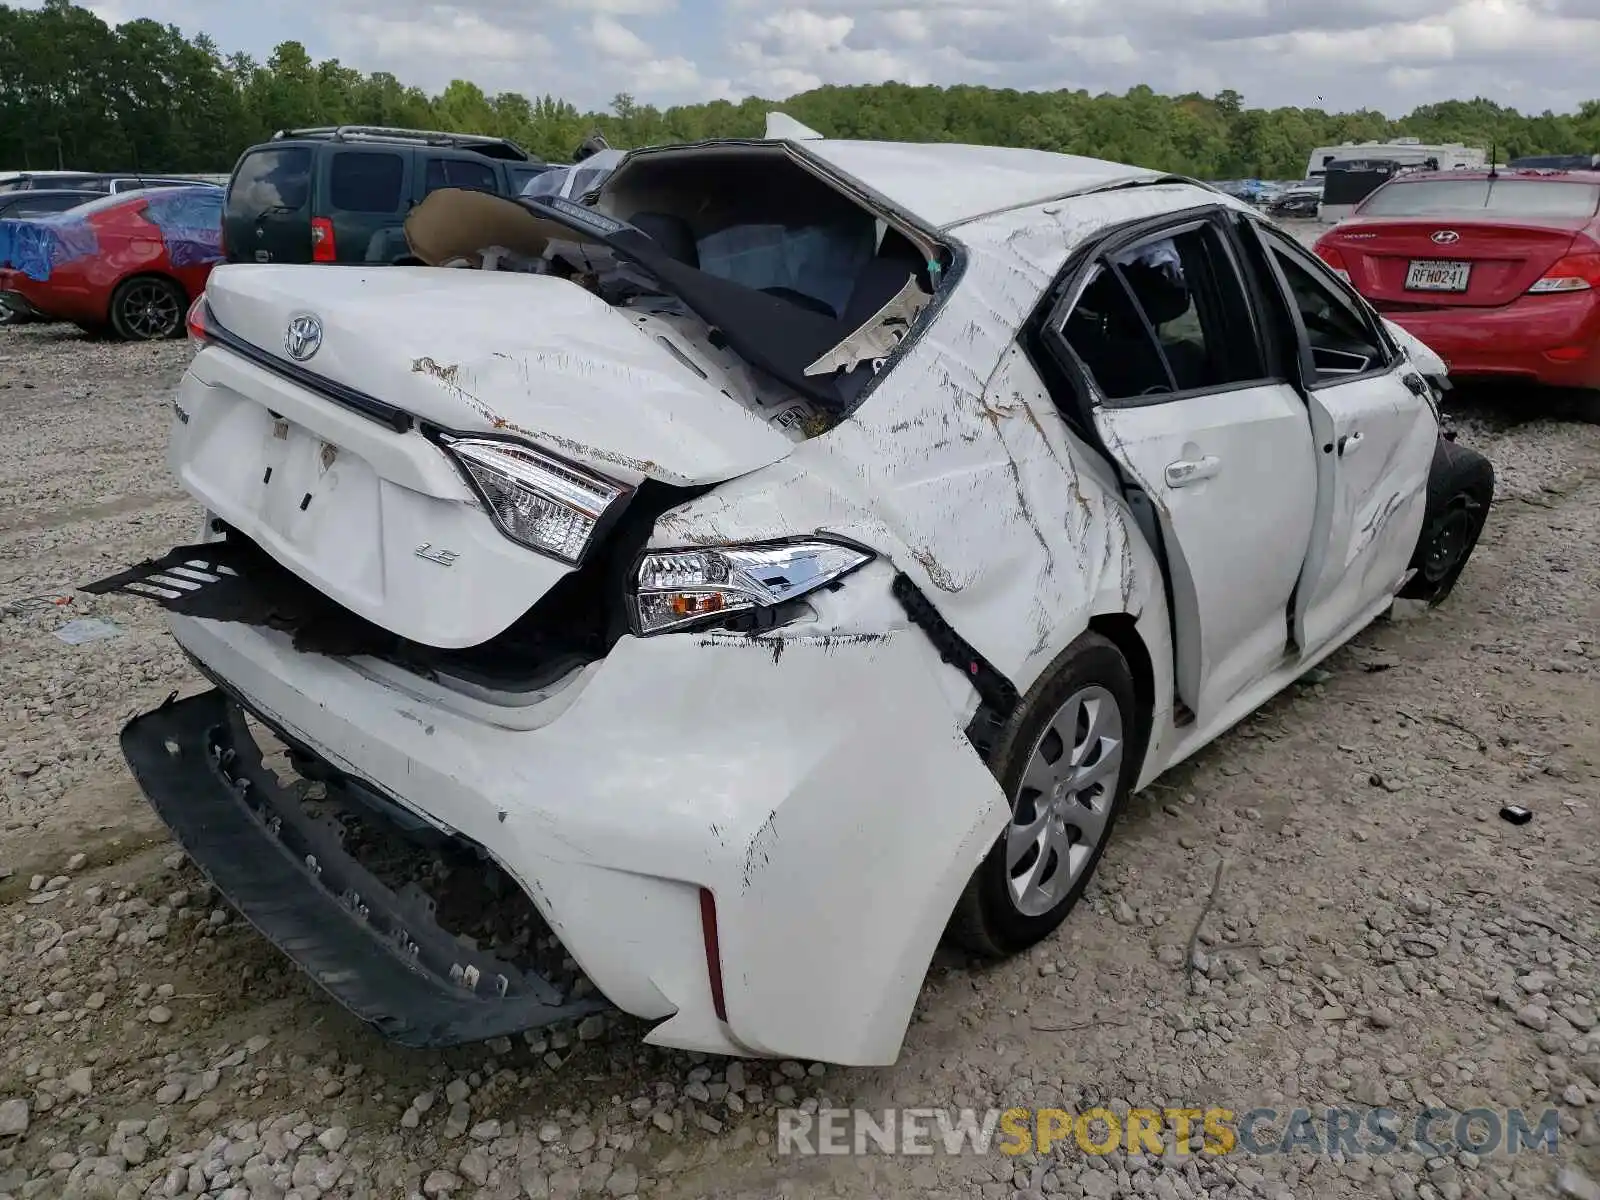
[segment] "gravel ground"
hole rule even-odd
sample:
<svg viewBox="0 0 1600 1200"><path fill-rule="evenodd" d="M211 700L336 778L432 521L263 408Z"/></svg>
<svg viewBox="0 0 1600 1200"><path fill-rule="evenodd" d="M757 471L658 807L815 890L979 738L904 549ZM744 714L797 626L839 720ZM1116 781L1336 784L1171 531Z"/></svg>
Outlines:
<svg viewBox="0 0 1600 1200"><path fill-rule="evenodd" d="M161 463L170 395L188 355L184 345L125 346L88 341L66 326L0 330L0 515L0 913L0 1197L116 1198L205 1196L235 1200L831 1195L1516 1198L1582 1191L1600 1172L1600 963L1600 787L1600 428L1544 418L1528 394L1479 397L1457 415L1461 438L1495 460L1502 492L1478 552L1451 602L1431 614L1396 613L1207 751L1135 800L1084 904L1057 936L1020 959L982 970L943 956L932 969L900 1062L882 1071L713 1060L644 1048L636 1022L607 1018L525 1039L439 1054L396 1051L367 1034L230 914L162 833L122 766L115 735L125 719L197 683L150 607L70 589L192 535L198 518ZM1084 1155L1075 1147L1043 1156L780 1158L773 1143L779 1106L1086 1106L1143 1107L1508 1106L1561 1111L1557 1155L1429 1157L1406 1142L1384 1158ZM73 646L53 635L86 618L114 622L116 636ZM1534 810L1522 827L1496 817L1508 800Z"/></svg>

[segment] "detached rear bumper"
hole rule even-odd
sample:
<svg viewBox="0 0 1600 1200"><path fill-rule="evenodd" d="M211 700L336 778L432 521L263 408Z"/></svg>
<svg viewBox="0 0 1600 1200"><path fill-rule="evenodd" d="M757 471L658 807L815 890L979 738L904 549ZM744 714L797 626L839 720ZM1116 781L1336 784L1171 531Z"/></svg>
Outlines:
<svg viewBox="0 0 1600 1200"><path fill-rule="evenodd" d="M346 1008L396 1042L413 1047L439 1047L486 1039L588 1014L606 1005L596 996L567 1000L552 982L467 949L354 861L327 827L311 821L266 767L237 706L215 690L159 708L128 723L120 738L125 757L149 801L202 871L248 921Z"/></svg>
<svg viewBox="0 0 1600 1200"><path fill-rule="evenodd" d="M797 627L757 637L701 632L621 639L603 660L573 673L552 695L502 711L366 660L297 650L288 634L235 619L172 615L175 638L208 675L288 743L443 835L483 849L519 888L577 966L613 1005L654 1025L646 1041L688 1050L881 1066L894 1061L934 949L960 891L1006 821L1005 796L963 733L972 688L890 598L891 568L866 568L832 600L881 634L830 634ZM573 1010L529 1002L521 1013L455 1005L439 1017L441 982L396 973L381 931L368 930L261 832L251 855L197 841L194 853L260 929L350 1007L403 1041L463 1040L518 1023L539 1024ZM239 804L206 760L220 719L197 701L148 716L130 730L130 760L156 806L189 843L208 831L205 804ZM245 858L277 855L274 880L257 880ZM294 904L296 920L284 927L270 901ZM388 998L393 979L407 986L403 1005ZM167 740L180 745L181 770L168 761ZM319 926L342 926L337 944Z"/></svg>

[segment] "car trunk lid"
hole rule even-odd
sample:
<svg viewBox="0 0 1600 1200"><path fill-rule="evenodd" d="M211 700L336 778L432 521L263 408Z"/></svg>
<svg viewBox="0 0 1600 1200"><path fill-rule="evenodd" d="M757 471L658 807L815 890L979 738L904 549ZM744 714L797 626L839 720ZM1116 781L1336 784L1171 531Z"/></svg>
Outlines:
<svg viewBox="0 0 1600 1200"><path fill-rule="evenodd" d="M1571 250L1587 220L1547 218L1536 223L1509 218L1454 220L1448 217L1417 219L1362 219L1358 216L1325 235L1318 252L1333 265L1347 272L1353 285L1378 308L1499 307L1521 296Z"/></svg>
<svg viewBox="0 0 1600 1200"><path fill-rule="evenodd" d="M553 276L422 267L348 268L223 266L213 273L205 295L221 328L293 367L284 339L295 316L314 315L321 326L321 343L303 369L447 431L512 434L632 485L645 477L680 486L719 482L783 458L794 442L686 365L680 348L643 332L637 319L573 283Z"/></svg>
<svg viewBox="0 0 1600 1200"><path fill-rule="evenodd" d="M553 277L431 268L323 268L304 266L220 266L207 288L212 335L183 382L169 464L187 489L212 512L304 581L367 621L429 647L458 648L482 644L508 628L575 567L504 536L436 437L438 431L514 438L633 490L650 480L683 488L722 481L778 460L796 443L690 368L630 313L615 309L576 285ZM290 323L308 315L321 321L320 343L296 363L286 348Z"/></svg>

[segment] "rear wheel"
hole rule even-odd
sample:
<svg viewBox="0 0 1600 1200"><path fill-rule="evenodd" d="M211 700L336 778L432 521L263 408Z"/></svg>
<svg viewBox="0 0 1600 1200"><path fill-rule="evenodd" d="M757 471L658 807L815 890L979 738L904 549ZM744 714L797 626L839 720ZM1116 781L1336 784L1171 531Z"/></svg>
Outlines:
<svg viewBox="0 0 1600 1200"><path fill-rule="evenodd" d="M974 953L998 958L1024 950L1055 931L1076 904L1093 873L1133 783L1143 738L1139 730L1132 675L1116 645L1096 633L1085 633L1022 702L994 751L994 769L1013 807L1010 822L972 878L955 908L948 931L952 940Z"/></svg>
<svg viewBox="0 0 1600 1200"><path fill-rule="evenodd" d="M124 281L114 292L110 307L111 324L120 338L130 341L148 341L176 336L184 331L185 296L183 291L174 281L157 276L141 276Z"/></svg>
<svg viewBox="0 0 1600 1200"><path fill-rule="evenodd" d="M0 327L19 325L26 322L28 318L20 311L0 301Z"/></svg>
<svg viewBox="0 0 1600 1200"><path fill-rule="evenodd" d="M1431 467L1423 528L1410 565L1417 572L1399 595L1437 605L1449 595L1471 555L1482 532L1493 499L1494 473L1491 463L1480 453L1441 438Z"/></svg>

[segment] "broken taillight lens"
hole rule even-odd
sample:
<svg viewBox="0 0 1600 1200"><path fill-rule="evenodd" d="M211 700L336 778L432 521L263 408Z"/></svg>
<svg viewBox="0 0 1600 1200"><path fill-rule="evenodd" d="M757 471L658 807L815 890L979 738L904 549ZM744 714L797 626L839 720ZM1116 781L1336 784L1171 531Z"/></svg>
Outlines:
<svg viewBox="0 0 1600 1200"><path fill-rule="evenodd" d="M1338 276L1346 282L1350 282L1350 274L1345 261L1340 251L1320 241L1314 246L1314 253Z"/></svg>
<svg viewBox="0 0 1600 1200"><path fill-rule="evenodd" d="M842 578L874 558L871 552L851 544L828 540L807 541L653 552L645 555L638 568L634 601L638 634L645 635L672 630L756 609L771 609L793 601Z"/></svg>
<svg viewBox="0 0 1600 1200"><path fill-rule="evenodd" d="M1600 285L1600 254L1586 253L1565 256L1553 265L1542 278L1535 282L1528 290L1529 294L1544 294L1588 291Z"/></svg>
<svg viewBox="0 0 1600 1200"><path fill-rule="evenodd" d="M330 218L312 218L311 226L312 260L318 263L336 263L336 248L334 231Z"/></svg>

